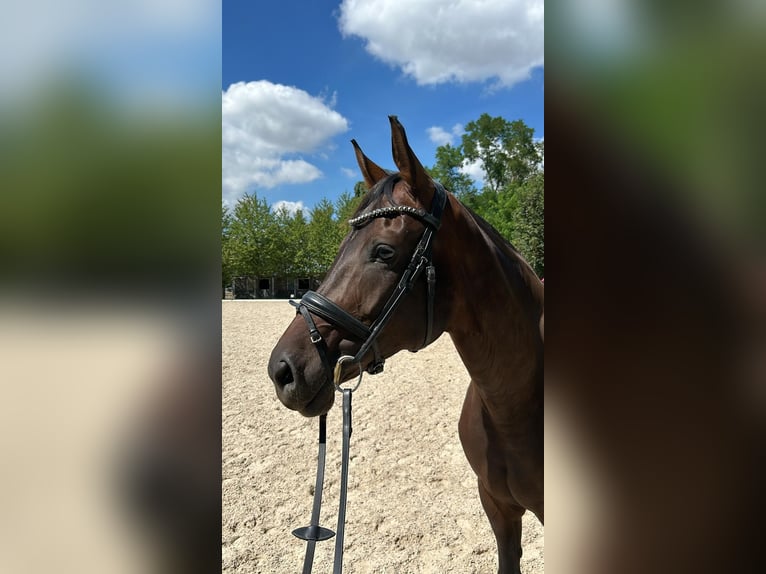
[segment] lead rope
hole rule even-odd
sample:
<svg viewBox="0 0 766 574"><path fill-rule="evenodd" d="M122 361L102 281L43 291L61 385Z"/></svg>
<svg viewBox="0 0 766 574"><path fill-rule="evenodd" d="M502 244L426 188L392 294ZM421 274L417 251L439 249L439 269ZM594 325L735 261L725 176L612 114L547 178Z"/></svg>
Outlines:
<svg viewBox="0 0 766 574"><path fill-rule="evenodd" d="M344 545L345 520L347 496L350 444L350 438L352 431L351 408L352 389L343 389L343 431L342 454L341 484L335 552L333 574L341 574L342 568Z"/></svg>
<svg viewBox="0 0 766 574"><path fill-rule="evenodd" d="M343 399L343 428L341 482L336 541L334 555L333 574L342 574L343 551L345 527L350 446L350 439L352 432L352 394L358 387L362 380L363 372L360 365L360 372L358 380L353 388L344 388L340 386L340 377L343 363L354 359L350 356L343 356L338 359L334 372L334 382L336 390L342 393ZM293 535L306 541L307 545L302 574L311 574L313 563L316 542L329 539L336 535L332 530L319 526L319 519L321 506L325 464L326 444L326 414L319 416L319 446L317 472L314 494L314 498L310 525L293 530Z"/></svg>

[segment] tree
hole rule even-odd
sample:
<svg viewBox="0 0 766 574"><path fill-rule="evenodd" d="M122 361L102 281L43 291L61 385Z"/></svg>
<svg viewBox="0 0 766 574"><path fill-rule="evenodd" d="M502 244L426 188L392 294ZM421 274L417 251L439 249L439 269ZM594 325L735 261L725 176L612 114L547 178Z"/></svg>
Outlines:
<svg viewBox="0 0 766 574"><path fill-rule="evenodd" d="M271 234L275 227L271 210L265 199L259 199L254 191L240 198L235 206L229 227L229 234L228 241L231 272L235 275L271 276L275 268L275 255L273 251L275 243Z"/></svg>
<svg viewBox="0 0 766 574"><path fill-rule="evenodd" d="M229 286L234 275L233 269L231 233L230 229L232 221L232 217L227 205L222 203L221 241L222 247L222 286Z"/></svg>
<svg viewBox="0 0 766 574"><path fill-rule="evenodd" d="M337 237L335 214L335 206L324 197L315 206L311 213L307 243L310 249L311 275L315 276L323 274L328 270L336 254L339 244Z"/></svg>
<svg viewBox="0 0 766 574"><path fill-rule="evenodd" d="M360 195L356 195L356 189L360 183L366 192L366 185L362 182L358 182L355 186L355 195L353 196L345 192L340 195L335 205L335 211L337 215L337 219L343 230L341 238L345 236L348 229L346 224L348 220L352 218L358 207L364 194Z"/></svg>
<svg viewBox="0 0 766 574"><path fill-rule="evenodd" d="M540 277L544 277L544 175L541 171L531 176L519 190L518 199L518 206L513 215L513 224L512 241L517 248Z"/></svg>
<svg viewBox="0 0 766 574"><path fill-rule="evenodd" d="M513 188L510 186L499 193L483 193L475 199L476 207L471 207L495 228L504 237L510 241L513 235L514 221L514 214L518 206L518 197Z"/></svg>
<svg viewBox="0 0 766 574"><path fill-rule="evenodd" d="M293 216L284 206L272 212L272 222L270 230L268 252L272 257L269 275L306 275L308 266L307 249L307 222L302 210L297 210Z"/></svg>
<svg viewBox="0 0 766 574"><path fill-rule="evenodd" d="M364 181L358 181L354 186L354 197L362 197L366 194L368 190L367 186Z"/></svg>
<svg viewBox="0 0 766 574"><path fill-rule="evenodd" d="M310 228L311 220L305 217L303 210L298 210L295 214L290 225L287 240L294 244L293 255L294 259L293 263L296 274L307 276L312 273L311 262L311 232Z"/></svg>
<svg viewBox="0 0 766 574"><path fill-rule="evenodd" d="M492 117L485 113L476 120L466 124L462 140L461 150L465 160L472 161L481 160L485 174L485 182L488 189L497 193L512 183L522 184L535 169L540 160L534 141L534 130L526 125L522 120L508 121L501 117Z"/></svg>
<svg viewBox="0 0 766 574"><path fill-rule="evenodd" d="M476 190L472 178L461 170L465 163L465 159L459 147L454 147L449 144L445 144L436 148L436 162L433 167L427 170L432 178L440 183L447 189L464 201L471 201L476 194Z"/></svg>
<svg viewBox="0 0 766 574"><path fill-rule="evenodd" d="M544 140L542 139L536 143L536 147L539 158L539 161L536 167L536 171L539 172L544 171Z"/></svg>
<svg viewBox="0 0 766 574"><path fill-rule="evenodd" d="M352 218L358 207L364 194L352 196L346 192L343 192L336 202L335 207L336 217L333 240L333 257L338 250L342 241L349 231L348 221ZM366 185L362 182L358 182L354 189L356 190L360 183L366 193Z"/></svg>

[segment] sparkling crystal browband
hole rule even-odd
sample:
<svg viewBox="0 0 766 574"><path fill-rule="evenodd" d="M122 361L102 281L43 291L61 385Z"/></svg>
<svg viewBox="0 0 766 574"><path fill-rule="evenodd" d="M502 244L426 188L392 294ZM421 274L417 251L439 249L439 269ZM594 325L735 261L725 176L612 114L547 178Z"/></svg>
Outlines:
<svg viewBox="0 0 766 574"><path fill-rule="evenodd" d="M422 209L418 209L410 206L396 205L376 209L362 214L348 221L351 226L357 227L365 223L374 218L391 216L401 214L408 214L422 219L425 213Z"/></svg>

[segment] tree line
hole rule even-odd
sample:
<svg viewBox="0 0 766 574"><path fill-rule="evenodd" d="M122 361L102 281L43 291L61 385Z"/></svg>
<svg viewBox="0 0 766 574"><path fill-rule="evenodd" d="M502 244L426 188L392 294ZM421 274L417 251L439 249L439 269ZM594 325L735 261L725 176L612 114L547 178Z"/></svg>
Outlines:
<svg viewBox="0 0 766 574"><path fill-rule="evenodd" d="M437 148L435 165L427 169L434 179L439 181L465 204L489 222L520 251L540 276L544 274L544 144L534 140L534 131L521 120L511 121L483 114L480 118L467 124L460 145L445 144ZM273 276L320 277L328 270L348 229L348 222L366 189L362 181L355 185L353 194L345 192L333 203L324 197L311 211L298 210L292 214L286 208L274 209L254 192L241 197L233 208L222 205L222 278L224 286L230 285L233 278L240 276L269 277ZM484 179L480 189L466 171L467 166L478 163L483 167Z"/></svg>
<svg viewBox="0 0 766 574"><path fill-rule="evenodd" d="M300 209L291 214L286 208L272 209L265 199L253 192L240 198L232 210L223 205L222 212L222 258L223 286L230 285L233 278L240 276L268 277L275 276L304 277L318 277L325 273L334 259L341 241L348 231L347 220L351 218L361 197L356 197L344 192L334 204L324 197L308 214Z"/></svg>

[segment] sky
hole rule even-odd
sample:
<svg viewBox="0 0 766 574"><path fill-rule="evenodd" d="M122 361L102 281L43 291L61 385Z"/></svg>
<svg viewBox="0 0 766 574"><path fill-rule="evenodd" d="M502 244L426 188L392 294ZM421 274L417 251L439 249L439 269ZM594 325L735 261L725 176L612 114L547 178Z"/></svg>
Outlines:
<svg viewBox="0 0 766 574"><path fill-rule="evenodd" d="M484 113L512 120L521 119L535 130L535 138L544 138L543 0L331 0L260 2L249 0L224 0L222 20L222 192L224 202L232 207L243 194L254 192L273 206L310 209L323 198L334 201L361 179L350 141L355 138L367 156L382 167L393 170L388 115L396 115L404 126L411 146L426 167L434 164L436 147L445 143L459 144L464 125ZM465 167L480 183L480 165Z"/></svg>
<svg viewBox="0 0 766 574"><path fill-rule="evenodd" d="M89 82L83 87L100 89L97 95L111 98L118 104L133 108L152 109L164 114L169 107L209 105L211 82L214 96L221 66L221 9L219 3L208 0L111 0L108 11L101 0L27 0L6 3L0 27L0 107L8 105L23 106L57 82Z"/></svg>

